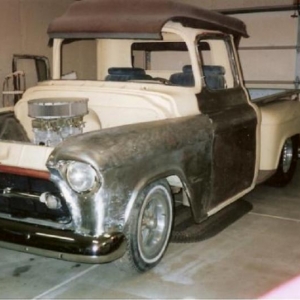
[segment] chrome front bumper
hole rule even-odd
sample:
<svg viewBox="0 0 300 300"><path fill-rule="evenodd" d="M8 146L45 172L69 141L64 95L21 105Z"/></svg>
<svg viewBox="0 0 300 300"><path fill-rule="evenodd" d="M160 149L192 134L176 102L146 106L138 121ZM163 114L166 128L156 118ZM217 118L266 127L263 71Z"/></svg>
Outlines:
<svg viewBox="0 0 300 300"><path fill-rule="evenodd" d="M0 219L0 247L59 259L83 263L103 263L110 262L119 258L125 253L126 245L126 241L124 235L120 233L104 234L98 237L82 236L66 230L66 231L18 222L8 220Z"/></svg>

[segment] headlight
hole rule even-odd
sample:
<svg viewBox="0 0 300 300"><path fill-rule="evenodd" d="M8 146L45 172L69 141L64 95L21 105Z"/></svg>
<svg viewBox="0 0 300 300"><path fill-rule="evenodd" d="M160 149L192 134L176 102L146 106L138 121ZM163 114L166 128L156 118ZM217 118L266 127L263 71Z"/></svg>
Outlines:
<svg viewBox="0 0 300 300"><path fill-rule="evenodd" d="M73 162L68 165L66 174L67 180L71 188L75 191L79 193L90 191L94 187L98 180L98 178L96 172L89 164L78 162Z"/></svg>

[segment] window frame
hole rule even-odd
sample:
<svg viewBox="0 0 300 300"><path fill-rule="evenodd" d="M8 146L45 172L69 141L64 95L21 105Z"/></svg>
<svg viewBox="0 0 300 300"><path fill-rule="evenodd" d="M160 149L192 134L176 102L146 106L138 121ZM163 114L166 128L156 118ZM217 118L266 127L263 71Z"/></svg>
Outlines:
<svg viewBox="0 0 300 300"><path fill-rule="evenodd" d="M229 90L237 88L241 86L241 81L239 71L238 64L235 53L234 43L232 38L230 35L219 33L203 33L195 37L195 42L196 54L199 62L199 66L202 84L202 88L205 87L210 91L216 92ZM208 42L208 40L220 40L224 41L227 53L228 61L233 80L233 87L226 87L222 89L212 89L206 84L205 77L203 67L205 65L202 53L199 49L199 44L201 41Z"/></svg>

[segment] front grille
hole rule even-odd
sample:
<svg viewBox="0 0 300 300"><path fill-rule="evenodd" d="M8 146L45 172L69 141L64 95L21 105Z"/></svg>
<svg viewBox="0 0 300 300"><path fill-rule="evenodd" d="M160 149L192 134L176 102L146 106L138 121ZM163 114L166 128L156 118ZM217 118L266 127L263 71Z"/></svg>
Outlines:
<svg viewBox="0 0 300 300"><path fill-rule="evenodd" d="M12 174L0 173L0 213L8 214L12 217L21 219L30 218L39 219L45 221L49 221L61 223L68 223L71 219L70 214L65 201L58 189L52 182L48 180L17 175ZM60 199L62 206L58 209L50 209L43 203L38 200L38 198L43 192L48 192ZM16 191L20 194L29 194L37 196L37 197L32 198L20 196L4 196L5 189L9 189L13 191Z"/></svg>

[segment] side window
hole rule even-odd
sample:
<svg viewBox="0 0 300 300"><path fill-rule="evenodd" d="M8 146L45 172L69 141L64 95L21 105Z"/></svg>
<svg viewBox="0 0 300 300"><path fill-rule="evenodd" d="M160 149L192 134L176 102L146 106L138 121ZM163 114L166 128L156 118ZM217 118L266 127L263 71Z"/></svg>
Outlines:
<svg viewBox="0 0 300 300"><path fill-rule="evenodd" d="M205 84L208 89L213 90L220 90L233 88L238 86L238 76L230 40L229 38L219 37L211 37L200 38L197 45L201 63L202 63L202 72Z"/></svg>

